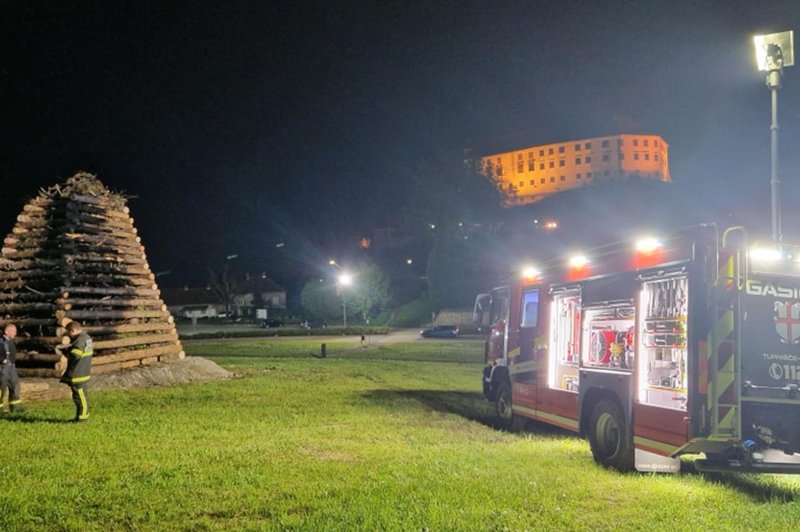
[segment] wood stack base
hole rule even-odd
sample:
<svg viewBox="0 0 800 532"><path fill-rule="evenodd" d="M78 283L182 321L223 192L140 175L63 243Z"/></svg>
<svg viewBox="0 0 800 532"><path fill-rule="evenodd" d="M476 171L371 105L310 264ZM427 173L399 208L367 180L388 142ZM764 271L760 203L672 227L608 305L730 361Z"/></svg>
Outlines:
<svg viewBox="0 0 800 532"><path fill-rule="evenodd" d="M79 173L60 184L44 190L24 207L12 231L4 238L0 255L0 323L15 323L18 328L18 373L26 377L60 377L66 367L66 360L56 353L56 347L67 342L64 337L66 323L77 320L94 339L93 373L102 373L183 358L184 354L171 316L161 297L124 197L110 192L93 174Z"/></svg>

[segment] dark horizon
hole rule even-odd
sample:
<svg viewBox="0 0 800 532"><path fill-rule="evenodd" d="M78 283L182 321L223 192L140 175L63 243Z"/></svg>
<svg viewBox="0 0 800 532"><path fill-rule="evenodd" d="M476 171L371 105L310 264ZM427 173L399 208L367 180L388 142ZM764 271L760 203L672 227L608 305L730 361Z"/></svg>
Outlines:
<svg viewBox="0 0 800 532"><path fill-rule="evenodd" d="M649 2L645 5L626 2L509 2L496 7L483 2L364 3L216 2L135 5L122 2L58 4L3 1L3 51L0 55L0 232L7 234L26 199L82 169L96 174L110 189L134 196L129 204L154 272L171 271L164 284L202 283L207 267L219 267L234 253L243 271L264 272L275 278L309 272L352 251L373 228L395 225L412 207L420 188L455 170L465 147L480 153L616 133L653 133L669 142L671 176L697 213L713 205L735 212L762 213L769 224L769 94L753 61L752 34L800 28L797 6L789 2ZM795 67L786 69L779 107L784 226L788 240L800 227L790 200L800 192L800 80Z"/></svg>

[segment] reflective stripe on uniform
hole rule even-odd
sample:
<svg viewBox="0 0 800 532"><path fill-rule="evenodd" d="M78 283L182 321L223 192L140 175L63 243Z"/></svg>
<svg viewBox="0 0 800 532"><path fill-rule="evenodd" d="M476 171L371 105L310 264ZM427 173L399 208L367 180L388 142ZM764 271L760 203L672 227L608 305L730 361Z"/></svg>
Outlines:
<svg viewBox="0 0 800 532"><path fill-rule="evenodd" d="M81 410L82 414L78 416L78 419L87 419L89 416L88 410L88 406L84 390L81 388L77 389L81 405Z"/></svg>
<svg viewBox="0 0 800 532"><path fill-rule="evenodd" d="M81 377L75 377L71 378L70 382L73 383L80 383L88 381L92 377L88 376L83 376Z"/></svg>
<svg viewBox="0 0 800 532"><path fill-rule="evenodd" d="M74 349L70 350L70 354L74 355L80 358L88 357L93 355L93 350L91 349L84 351L80 349L76 348L72 348Z"/></svg>

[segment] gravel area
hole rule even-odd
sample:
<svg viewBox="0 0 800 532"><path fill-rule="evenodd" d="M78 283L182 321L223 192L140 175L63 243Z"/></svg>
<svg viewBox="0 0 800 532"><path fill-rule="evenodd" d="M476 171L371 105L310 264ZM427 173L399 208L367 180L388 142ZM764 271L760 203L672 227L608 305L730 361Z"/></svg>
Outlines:
<svg viewBox="0 0 800 532"><path fill-rule="evenodd" d="M187 357L177 361L133 368L114 373L107 374L93 375L90 384L90 390L107 389L126 389L159 386L168 386L233 378L234 374L222 368L212 361L201 357ZM70 396L69 387L54 379L26 378L22 380L21 395L24 402L59 398Z"/></svg>
<svg viewBox="0 0 800 532"><path fill-rule="evenodd" d="M143 366L115 373L92 376L91 383L92 389L123 389L139 387L166 386L232 378L234 374L222 368L212 361L201 357L187 357L177 361L149 366Z"/></svg>

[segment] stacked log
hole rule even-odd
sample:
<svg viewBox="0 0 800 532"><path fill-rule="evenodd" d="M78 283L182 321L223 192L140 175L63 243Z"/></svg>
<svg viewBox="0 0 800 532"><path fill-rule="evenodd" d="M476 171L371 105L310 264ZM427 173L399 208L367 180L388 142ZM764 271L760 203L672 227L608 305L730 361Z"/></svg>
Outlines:
<svg viewBox="0 0 800 532"><path fill-rule="evenodd" d="M124 197L111 192L93 175L80 172L63 183L44 190L23 208L12 231L4 238L0 255L0 323L14 322L18 328L18 370L21 376L57 377L63 373L67 361L54 349L64 341L65 327L69 321L78 321L94 340L93 373L99 373L182 358L184 354L172 318L163 302Z"/></svg>

